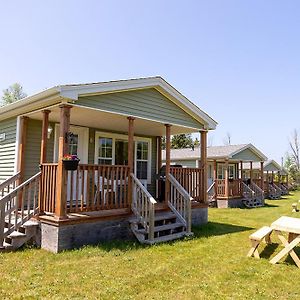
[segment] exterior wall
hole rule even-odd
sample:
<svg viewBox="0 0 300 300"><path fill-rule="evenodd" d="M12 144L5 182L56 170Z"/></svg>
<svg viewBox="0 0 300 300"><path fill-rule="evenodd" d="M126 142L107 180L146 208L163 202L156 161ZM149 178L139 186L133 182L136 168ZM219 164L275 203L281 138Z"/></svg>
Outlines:
<svg viewBox="0 0 300 300"><path fill-rule="evenodd" d="M16 147L16 138L17 122L17 118L12 118L0 122L0 134L5 133L5 140L0 143L0 183L7 179L8 177L12 176L15 172L14 167L15 169Z"/></svg>
<svg viewBox="0 0 300 300"><path fill-rule="evenodd" d="M191 168L195 168L197 167L197 163L196 160L182 160L180 161L171 161L171 165L172 164L182 165L184 167ZM164 163L165 165L165 162Z"/></svg>
<svg viewBox="0 0 300 300"><path fill-rule="evenodd" d="M100 109L101 110L129 115L157 121L164 123L167 123L181 125L198 129L202 129L203 125L198 122L155 89L151 88L144 90L138 90L107 94L103 95L78 97L80 98L76 102L77 105Z"/></svg>
<svg viewBox="0 0 300 300"><path fill-rule="evenodd" d="M279 169L275 166L276 165L270 164L264 167L264 171L267 172L267 171L271 172L274 171L272 172L277 172L281 170Z"/></svg>
<svg viewBox="0 0 300 300"><path fill-rule="evenodd" d="M233 160L250 161L256 161L258 162L262 160L262 158L257 155L252 151L249 149L245 149L245 150L237 154L232 157Z"/></svg>
<svg viewBox="0 0 300 300"><path fill-rule="evenodd" d="M28 121L27 134L25 150L25 167L24 171L25 175L24 179L26 180L38 172L39 172L40 156L41 147L42 125L42 121L30 119ZM49 124L53 129L50 139L48 139L47 144L47 162L53 162L54 138L54 124Z"/></svg>

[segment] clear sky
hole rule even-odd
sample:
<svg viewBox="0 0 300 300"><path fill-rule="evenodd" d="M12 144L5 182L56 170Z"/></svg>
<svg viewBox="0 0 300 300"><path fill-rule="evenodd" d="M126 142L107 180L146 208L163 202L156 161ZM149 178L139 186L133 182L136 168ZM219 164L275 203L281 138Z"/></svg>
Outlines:
<svg viewBox="0 0 300 300"><path fill-rule="evenodd" d="M121 1L72 1L52 0L34 1L0 0L0 92L14 82L20 82L28 95L58 84L92 82L160 75L220 123L217 130L211 133L209 140L213 145L222 145L227 132L231 134L232 143L253 143L270 158L275 158L278 162L288 149L288 139L294 128L300 129L300 1L235 0L177 1L151 0Z"/></svg>

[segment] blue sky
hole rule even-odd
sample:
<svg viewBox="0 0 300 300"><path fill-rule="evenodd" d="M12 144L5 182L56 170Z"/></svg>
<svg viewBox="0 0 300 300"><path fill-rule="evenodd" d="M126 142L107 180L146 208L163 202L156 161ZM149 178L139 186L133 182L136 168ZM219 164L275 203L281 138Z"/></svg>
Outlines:
<svg viewBox="0 0 300 300"><path fill-rule="evenodd" d="M214 145L221 145L228 131L231 135L232 143L245 143L252 142L270 158L274 158L279 161L288 149L288 139L294 128L300 129L299 119L300 107L300 1L213 0L201 1L142 1L55 1L0 1L0 91L17 81L21 83L28 95L57 84L102 81L158 75L162 76L184 94L219 122L218 129L210 134L209 141Z"/></svg>

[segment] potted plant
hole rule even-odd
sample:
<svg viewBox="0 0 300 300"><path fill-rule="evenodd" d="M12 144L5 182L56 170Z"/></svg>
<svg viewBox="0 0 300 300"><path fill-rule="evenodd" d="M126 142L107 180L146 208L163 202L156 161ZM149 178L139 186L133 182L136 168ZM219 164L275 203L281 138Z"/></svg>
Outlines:
<svg viewBox="0 0 300 300"><path fill-rule="evenodd" d="M64 165L64 168L69 171L73 171L77 170L78 165L80 160L77 156L78 155L73 155L67 154L69 155L65 155L62 160Z"/></svg>

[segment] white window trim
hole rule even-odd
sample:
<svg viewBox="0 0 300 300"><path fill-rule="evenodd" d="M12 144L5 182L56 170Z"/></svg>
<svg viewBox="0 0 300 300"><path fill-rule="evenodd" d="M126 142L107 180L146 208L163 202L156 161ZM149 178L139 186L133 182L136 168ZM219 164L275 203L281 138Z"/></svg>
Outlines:
<svg viewBox="0 0 300 300"><path fill-rule="evenodd" d="M98 165L98 158L99 146L98 141L99 137L110 138L112 139L112 146L113 144L112 153L112 165L116 164L115 163L115 141L119 139L123 140L128 141L128 135L118 134L105 132L97 131L95 133L95 150L94 163ZM151 173L152 151L152 140L153 139L144 137L134 136L134 141L137 142L137 141L148 142L149 147L148 152L147 177L147 183L151 185ZM134 158L134 172L136 176L137 150L137 143L135 143L135 147L134 149L135 153Z"/></svg>

